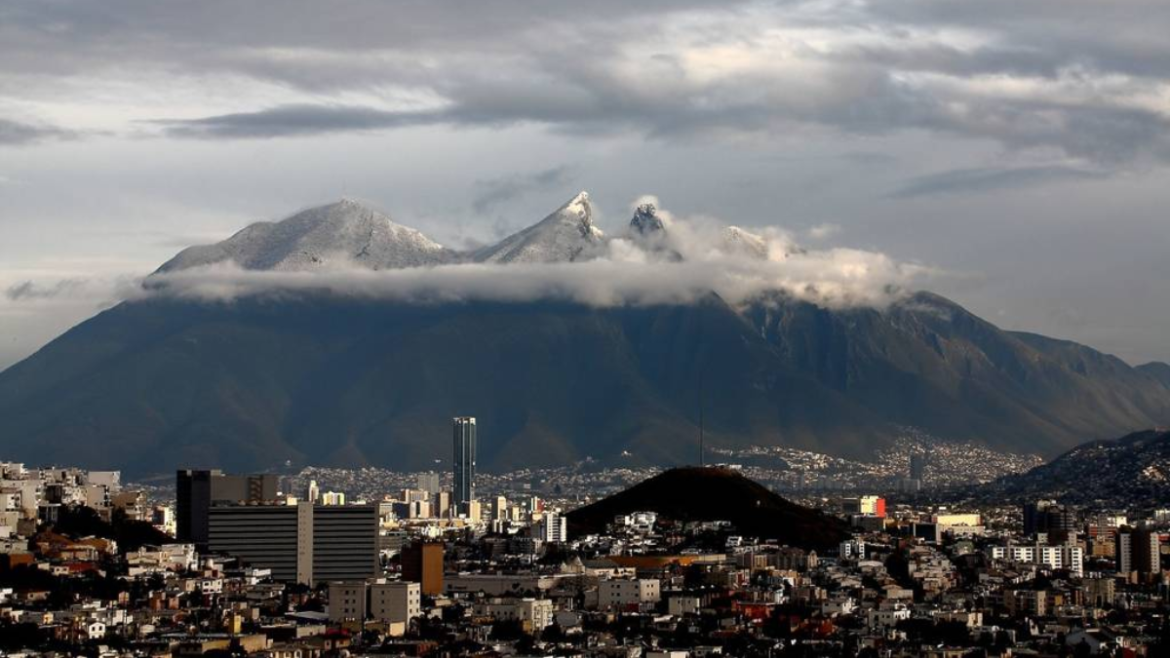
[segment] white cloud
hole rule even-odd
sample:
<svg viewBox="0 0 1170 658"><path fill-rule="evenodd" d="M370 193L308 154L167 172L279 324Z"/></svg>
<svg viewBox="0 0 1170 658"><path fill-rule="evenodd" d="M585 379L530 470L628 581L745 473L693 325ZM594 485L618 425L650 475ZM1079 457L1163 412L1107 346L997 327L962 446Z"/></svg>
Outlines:
<svg viewBox="0 0 1170 658"><path fill-rule="evenodd" d="M883 305L899 299L936 272L930 267L897 261L878 252L843 248L809 250L798 246L787 232L766 228L758 234L741 231L738 241L729 241L726 227L709 218L672 219L665 240L649 251L629 239L613 238L584 262L506 264L457 263L432 267L374 271L347 264L336 256L324 259L334 265L310 271L284 272L245 270L231 263L192 268L150 277L137 297L168 296L204 300L229 300L252 295L322 294L410 303L482 301L517 302L550 299L600 306L671 304L691 303L713 292L731 304L742 304L774 292L826 306ZM762 248L743 248L745 240Z"/></svg>
<svg viewBox="0 0 1170 658"><path fill-rule="evenodd" d="M842 230L839 225L831 223L824 223L809 228L806 232L809 238L816 240L824 240L839 234Z"/></svg>

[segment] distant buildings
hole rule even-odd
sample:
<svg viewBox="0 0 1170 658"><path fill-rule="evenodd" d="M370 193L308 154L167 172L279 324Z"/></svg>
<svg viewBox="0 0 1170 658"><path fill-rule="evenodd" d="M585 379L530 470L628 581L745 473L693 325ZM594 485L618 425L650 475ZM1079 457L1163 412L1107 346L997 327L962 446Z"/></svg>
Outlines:
<svg viewBox="0 0 1170 658"><path fill-rule="evenodd" d="M439 474L434 472L426 472L417 474L417 489L426 492L433 497L439 494L441 485Z"/></svg>
<svg viewBox="0 0 1170 658"><path fill-rule="evenodd" d="M884 498L874 495L867 495L853 498L847 498L843 500L843 510L845 514L872 516L882 518L886 517L886 502Z"/></svg>
<svg viewBox="0 0 1170 658"><path fill-rule="evenodd" d="M476 419L472 417L455 417L453 421L453 468L454 480L453 503L458 511L465 514L469 513L470 505L475 498L474 480L476 471Z"/></svg>
<svg viewBox="0 0 1170 658"><path fill-rule="evenodd" d="M916 492L922 490L927 464L927 454L914 452L909 457L909 467L907 477L900 480L900 490L907 492Z"/></svg>
<svg viewBox="0 0 1170 658"><path fill-rule="evenodd" d="M920 481L924 479L927 462L927 458L925 454L921 453L912 453L909 458L909 479Z"/></svg>

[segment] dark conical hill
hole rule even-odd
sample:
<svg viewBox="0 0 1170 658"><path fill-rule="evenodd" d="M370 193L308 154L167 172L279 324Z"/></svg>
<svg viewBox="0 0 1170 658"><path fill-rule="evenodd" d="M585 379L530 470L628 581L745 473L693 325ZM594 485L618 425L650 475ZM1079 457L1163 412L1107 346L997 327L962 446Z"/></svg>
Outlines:
<svg viewBox="0 0 1170 658"><path fill-rule="evenodd" d="M668 470L628 489L570 513L568 519L572 531L577 534L603 531L615 516L642 511L656 512L660 517L678 521L730 521L740 534L774 540L789 545L818 550L835 546L850 535L843 521L789 501L735 470L717 467L681 467Z"/></svg>

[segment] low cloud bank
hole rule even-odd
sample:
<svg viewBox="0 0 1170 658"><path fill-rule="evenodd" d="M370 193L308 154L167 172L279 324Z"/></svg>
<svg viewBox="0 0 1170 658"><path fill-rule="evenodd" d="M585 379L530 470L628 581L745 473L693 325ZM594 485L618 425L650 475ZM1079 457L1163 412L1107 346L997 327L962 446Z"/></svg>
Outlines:
<svg viewBox="0 0 1170 658"><path fill-rule="evenodd" d="M341 253L322 259L324 264L309 271L248 271L231 262L153 275L146 280L137 296L226 301L259 295L322 294L410 303L437 303L475 301L516 302L558 300L597 306L687 304L714 293L731 304L741 304L771 293L780 293L828 307L863 305L884 306L902 297L935 272L928 266L899 262L881 253L848 248L802 249L783 231L769 230L756 234L702 219L681 221L659 210L667 231L647 236L634 234L613 238L575 262L493 264L460 262L429 267L375 271L351 264Z"/></svg>

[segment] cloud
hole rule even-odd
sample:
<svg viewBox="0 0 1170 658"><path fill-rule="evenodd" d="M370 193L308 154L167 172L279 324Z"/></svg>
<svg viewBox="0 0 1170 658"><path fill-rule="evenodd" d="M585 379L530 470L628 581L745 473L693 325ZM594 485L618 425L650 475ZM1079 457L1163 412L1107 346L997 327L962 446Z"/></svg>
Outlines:
<svg viewBox="0 0 1170 658"><path fill-rule="evenodd" d="M834 236L840 233L842 229L839 225L830 223L825 223L809 228L806 232L809 238L816 240L823 240Z"/></svg>
<svg viewBox="0 0 1170 658"><path fill-rule="evenodd" d="M86 286L86 281L82 279L62 279L50 285L38 284L28 280L10 286L3 292L6 299L13 302L52 299L60 297L73 295Z"/></svg>
<svg viewBox="0 0 1170 658"><path fill-rule="evenodd" d="M498 127L532 123L575 135L625 131L656 138L770 137L781 141L795 134L883 135L915 130L995 142L1011 150L1047 150L1112 168L1170 160L1170 43L1163 37L1170 10L1154 0L1136 0L1141 12L1120 12L1093 0L1038 0L1021 9L1017 3L990 0L975 11L954 2L713 2L601 3L605 8L585 17L572 2L545 2L536 16L525 3L508 0L480 3L475 12L440 2L398 6L351 0L331 8L331 21L320 21L319 6L306 2L214 3L194 8L121 0L99 13L83 3L19 3L0 11L0 83L59 102L62 78L104 89L134 70L145 86L153 77L204 86L220 102L201 116L157 120L165 136L193 139L253 139L363 132L433 124ZM216 85L244 91L238 95L217 94Z"/></svg>
<svg viewBox="0 0 1170 658"><path fill-rule="evenodd" d="M1063 181L1101 178L1106 174L1096 171L1063 166L1038 166L1017 168L981 168L952 170L915 178L890 194L894 198L911 198L952 194L982 193L999 190L1021 188Z"/></svg>
<svg viewBox="0 0 1170 658"><path fill-rule="evenodd" d="M487 214L497 207L518 199L529 194L565 186L571 183L573 167L563 165L527 174L519 174L503 177L477 181L475 185L477 192L472 202L474 210L479 214Z"/></svg>
<svg viewBox="0 0 1170 658"><path fill-rule="evenodd" d="M364 107L329 105L296 104L280 106L256 111L218 115L192 119L161 119L153 122L163 127L168 136L183 138L214 139L239 139L308 136L344 132L358 132L441 122L445 120L441 112L396 112Z"/></svg>
<svg viewBox="0 0 1170 658"><path fill-rule="evenodd" d="M32 144L54 139L72 139L78 136L75 132L49 125L25 123L7 119L0 118L0 146L18 146ZM0 182L7 182L7 178L0 178Z"/></svg>
<svg viewBox="0 0 1170 658"><path fill-rule="evenodd" d="M904 296L937 271L919 264L898 262L878 252L842 248L818 250L801 249L783 230L767 229L758 234L730 228L708 218L672 218L664 243L647 247L624 237L609 240L579 262L487 264L464 262L428 267L375 271L352 265L336 255L324 260L332 264L309 271L247 271L230 262L151 275L133 298L172 297L210 301L230 301L241 297L320 294L408 303L451 303L475 301L520 302L550 299L600 306L692 303L714 292L730 304L742 304L773 294L782 294L830 307L862 305L884 306Z"/></svg>

